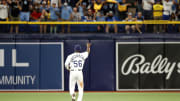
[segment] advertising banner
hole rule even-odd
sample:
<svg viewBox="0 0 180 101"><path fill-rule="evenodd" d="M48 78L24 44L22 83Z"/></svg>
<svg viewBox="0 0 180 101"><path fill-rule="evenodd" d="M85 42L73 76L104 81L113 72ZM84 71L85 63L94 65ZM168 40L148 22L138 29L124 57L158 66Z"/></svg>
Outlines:
<svg viewBox="0 0 180 101"><path fill-rule="evenodd" d="M63 56L64 56L63 51L63 43L61 42L26 42L22 41L20 42L0 42L0 90L64 90L64 75Z"/></svg>
<svg viewBox="0 0 180 101"><path fill-rule="evenodd" d="M180 48L180 42L167 42L159 41L147 42L143 41L141 42L117 42L116 45L116 75L116 90L132 89L137 90L137 89L148 90L152 90L169 89L176 90L180 88L180 80L179 82L180 76L180 52L179 54Z"/></svg>

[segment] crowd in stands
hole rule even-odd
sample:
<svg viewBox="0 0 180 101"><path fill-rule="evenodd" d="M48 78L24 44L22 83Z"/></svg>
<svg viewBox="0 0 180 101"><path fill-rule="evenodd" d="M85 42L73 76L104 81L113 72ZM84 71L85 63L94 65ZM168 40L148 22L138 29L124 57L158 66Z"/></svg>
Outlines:
<svg viewBox="0 0 180 101"><path fill-rule="evenodd" d="M0 0L0 21L93 21L91 22L98 21L133 21L154 20L165 20L180 21L180 0ZM128 25L124 25L124 30L127 34L130 33L144 33L142 32L166 33L170 29L174 31L180 32L180 26L176 25L136 25L130 24ZM119 25L108 24L110 25L96 25L97 31L100 32L111 33L109 32L119 33ZM50 25L49 32L47 31L48 27L47 25L40 25L40 33L58 33L58 25ZM9 31L11 33L16 32L14 33L19 33L19 25L11 25ZM72 32L71 31L71 25L61 25L61 32L64 33L66 28L68 33ZM5 26L0 25L3 30ZM27 26L22 26L25 27Z"/></svg>

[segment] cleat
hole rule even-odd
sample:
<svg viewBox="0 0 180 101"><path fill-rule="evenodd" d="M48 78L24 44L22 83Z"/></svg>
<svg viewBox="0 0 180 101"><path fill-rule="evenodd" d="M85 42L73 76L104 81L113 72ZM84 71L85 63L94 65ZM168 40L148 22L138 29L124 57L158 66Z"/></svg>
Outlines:
<svg viewBox="0 0 180 101"><path fill-rule="evenodd" d="M72 96L72 101L75 101L76 94L74 93Z"/></svg>

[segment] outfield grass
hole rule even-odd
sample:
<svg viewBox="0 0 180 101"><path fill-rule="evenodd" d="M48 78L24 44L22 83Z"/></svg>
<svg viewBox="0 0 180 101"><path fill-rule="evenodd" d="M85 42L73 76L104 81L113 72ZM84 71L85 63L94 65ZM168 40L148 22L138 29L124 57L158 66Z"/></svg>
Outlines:
<svg viewBox="0 0 180 101"><path fill-rule="evenodd" d="M180 101L180 93L86 93L85 92L83 101ZM0 93L0 101L71 101L71 99L68 93L17 93L13 92L15 93Z"/></svg>

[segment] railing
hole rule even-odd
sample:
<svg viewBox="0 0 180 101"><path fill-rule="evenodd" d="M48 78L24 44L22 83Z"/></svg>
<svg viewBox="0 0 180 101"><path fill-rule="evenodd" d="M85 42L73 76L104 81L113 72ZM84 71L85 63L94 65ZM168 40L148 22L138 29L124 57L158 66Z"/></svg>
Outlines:
<svg viewBox="0 0 180 101"><path fill-rule="evenodd" d="M91 21L83 22L85 21L80 22L64 21L59 21L52 22L50 21L42 22L36 21L38 22L24 21L0 21L0 24L32 24L30 25L35 24L40 24L38 25L43 24L51 25L54 24L58 25L67 24L74 24L72 25L79 24L180 24L180 21L173 21L157 20L147 20L143 21L130 21L132 22L126 21L110 21L112 22L106 21L107 22L103 21L104 22L100 21Z"/></svg>

